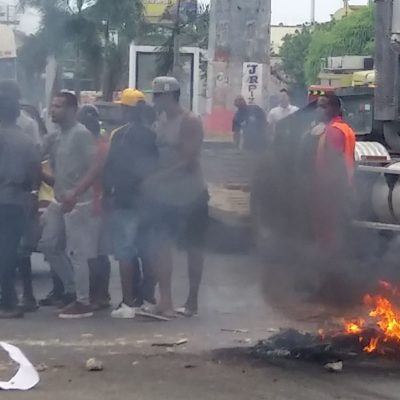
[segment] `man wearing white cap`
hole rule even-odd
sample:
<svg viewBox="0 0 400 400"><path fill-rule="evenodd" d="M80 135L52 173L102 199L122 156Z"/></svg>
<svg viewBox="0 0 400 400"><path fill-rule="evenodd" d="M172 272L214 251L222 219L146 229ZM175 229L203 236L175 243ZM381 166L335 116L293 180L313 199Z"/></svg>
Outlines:
<svg viewBox="0 0 400 400"><path fill-rule="evenodd" d="M182 108L179 103L180 95L180 84L174 77L158 77L153 82L153 102L160 116L157 126L157 143L160 160L160 171L152 177L150 187L158 204L159 216L158 220L159 226L157 231L164 237L158 243L157 255L159 259L155 264L161 267L157 270L161 297L157 312L167 315L173 312L171 289L172 259L171 254L171 239L184 245L187 252L190 288L188 298L184 306L176 311L182 314L190 316L198 313L198 295L203 269L203 247L208 219L208 194L200 163L200 157L204 133L201 121L192 113Z"/></svg>

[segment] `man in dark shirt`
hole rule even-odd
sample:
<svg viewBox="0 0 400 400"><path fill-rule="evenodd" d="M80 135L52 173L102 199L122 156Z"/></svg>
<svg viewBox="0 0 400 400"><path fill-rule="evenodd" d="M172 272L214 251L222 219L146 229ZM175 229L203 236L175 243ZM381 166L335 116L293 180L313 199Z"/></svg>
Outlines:
<svg viewBox="0 0 400 400"><path fill-rule="evenodd" d="M232 125L233 139L235 145L239 150L240 146L243 123L246 121L247 115L247 104L245 100L242 96L238 96L234 101L234 105L237 109L237 110L234 116Z"/></svg>
<svg viewBox="0 0 400 400"><path fill-rule="evenodd" d="M234 104L238 109L234 117L232 129L234 134L234 142L238 148L249 150L264 150L266 143L266 132L267 120L266 115L263 109L257 105L253 104L248 105L243 97L239 96L236 99Z"/></svg>
<svg viewBox="0 0 400 400"><path fill-rule="evenodd" d="M12 97L0 94L0 275L1 291L0 318L15 318L23 316L22 311L17 308L17 297L15 291L15 279L18 256L18 247L21 240L25 221L25 208L26 200L35 187L39 179L40 171L40 157L39 152L32 139L17 126L17 120L20 114L18 102Z"/></svg>
<svg viewBox="0 0 400 400"><path fill-rule="evenodd" d="M135 293L134 289L135 273L135 260L138 255L138 229L144 206L142 200L141 183L157 169L158 155L155 133L143 121L141 104L133 102L129 105L123 105L125 115L129 116L129 123L115 132L112 139L111 146L103 174L104 178L103 187L106 206L111 213L112 225L113 251L115 258L119 261L122 292L122 301L118 308L112 312L112 317L126 319L135 317Z"/></svg>

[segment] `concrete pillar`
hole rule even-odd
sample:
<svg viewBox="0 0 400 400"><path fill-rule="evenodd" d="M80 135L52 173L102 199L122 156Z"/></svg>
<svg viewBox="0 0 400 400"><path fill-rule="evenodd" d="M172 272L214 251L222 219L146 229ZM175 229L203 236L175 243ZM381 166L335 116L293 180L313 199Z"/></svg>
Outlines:
<svg viewBox="0 0 400 400"><path fill-rule="evenodd" d="M219 131L218 133L226 133L230 131L232 114L234 110L233 103L235 97L242 94L243 66L246 62L261 64L262 73L260 77L262 93L257 104L266 109L269 103L268 88L270 73L270 36L271 0L211 0L210 34L209 47L208 102L208 112L209 116L208 129Z"/></svg>

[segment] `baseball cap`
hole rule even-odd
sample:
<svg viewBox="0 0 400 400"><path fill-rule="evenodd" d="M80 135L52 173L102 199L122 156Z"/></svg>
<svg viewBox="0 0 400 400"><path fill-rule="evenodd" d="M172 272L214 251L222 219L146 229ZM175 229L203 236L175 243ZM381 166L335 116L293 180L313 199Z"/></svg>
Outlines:
<svg viewBox="0 0 400 400"><path fill-rule="evenodd" d="M132 107L137 105L137 103L141 101L145 101L145 97L144 93L136 89L130 88L126 88L122 93L119 101L116 101L115 103L123 105Z"/></svg>
<svg viewBox="0 0 400 400"><path fill-rule="evenodd" d="M180 85L176 78L172 77L165 76L161 76L154 79L152 85L152 93L155 94L163 94L167 93L176 92L180 90Z"/></svg>

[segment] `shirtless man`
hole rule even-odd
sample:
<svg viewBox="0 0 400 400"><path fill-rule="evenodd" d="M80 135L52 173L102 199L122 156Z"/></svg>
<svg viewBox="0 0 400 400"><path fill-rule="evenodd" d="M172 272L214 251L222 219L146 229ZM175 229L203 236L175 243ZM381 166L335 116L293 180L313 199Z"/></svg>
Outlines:
<svg viewBox="0 0 400 400"><path fill-rule="evenodd" d="M173 313L173 306L171 290L172 259L171 252L171 244L178 243L184 245L187 255L189 278L189 293L186 303L177 312L189 316L197 314L198 310L198 297L204 264L203 247L208 219L208 194L200 163L200 156L204 133L201 121L192 113L182 108L179 102L180 98L180 86L177 80L171 77L158 77L153 82L153 100L156 110L160 115L156 130L160 161L159 170L149 181L148 185L151 189L159 211L157 232L163 234L163 238L157 242L155 267L158 271L158 280L160 288L160 300L157 312L167 315Z"/></svg>

